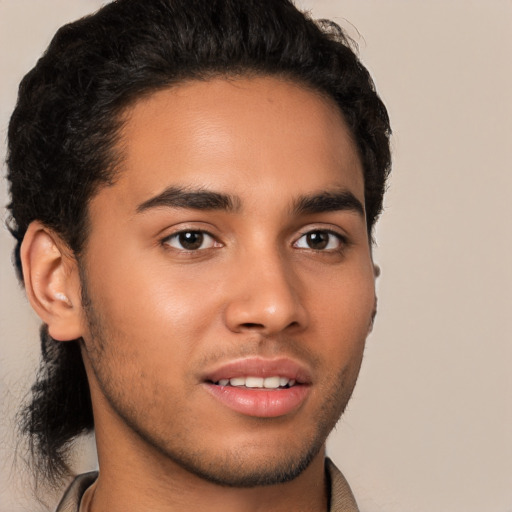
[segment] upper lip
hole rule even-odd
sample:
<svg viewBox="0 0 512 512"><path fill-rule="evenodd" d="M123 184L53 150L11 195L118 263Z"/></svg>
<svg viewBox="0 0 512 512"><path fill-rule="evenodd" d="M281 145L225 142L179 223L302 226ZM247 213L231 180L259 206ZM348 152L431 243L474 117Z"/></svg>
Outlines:
<svg viewBox="0 0 512 512"><path fill-rule="evenodd" d="M250 376L263 377L278 376L296 380L300 384L311 384L311 374L306 365L300 363L290 358L282 357L283 358L268 359L260 357L251 357L249 358L242 358L225 363L205 373L203 379L204 381L217 382L222 379L230 379L236 377L246 377Z"/></svg>

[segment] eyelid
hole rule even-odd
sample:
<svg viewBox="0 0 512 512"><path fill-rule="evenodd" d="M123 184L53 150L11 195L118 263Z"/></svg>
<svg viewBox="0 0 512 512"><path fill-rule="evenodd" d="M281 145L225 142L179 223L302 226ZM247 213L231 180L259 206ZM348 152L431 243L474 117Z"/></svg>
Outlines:
<svg viewBox="0 0 512 512"><path fill-rule="evenodd" d="M330 227L315 226L311 226L302 230L298 236L293 243L293 246L297 246L296 244L305 236L309 234L317 232L326 233L333 236L339 240L340 247L328 249L323 249L303 248L313 251L330 253L328 252L338 252L342 251L347 248L350 244L349 240L346 235Z"/></svg>
<svg viewBox="0 0 512 512"><path fill-rule="evenodd" d="M160 239L160 244L171 248L177 251L180 251L184 253L188 253L199 252L216 247L222 247L223 245L213 234L206 230L202 228L192 227L183 227L166 235ZM180 235L186 233L201 233L203 236L208 237L212 240L212 245L208 247L204 248L194 249L189 249L177 247L173 246L169 241L175 239L173 240L177 240Z"/></svg>
<svg viewBox="0 0 512 512"><path fill-rule="evenodd" d="M182 225L178 227L174 227L174 230L159 238L159 244L184 253L196 253L208 250L208 249L224 247L225 244L219 240L219 238L207 229L198 226ZM292 242L292 246L297 248L298 242L305 236L316 232L325 233L336 238L339 242L339 247L333 248L315 249L310 247L302 247L306 249L313 251L329 253L340 252L347 248L351 243L347 235L342 232L340 227L329 225L309 225L302 229ZM183 247L176 247L169 243L170 240L175 240L182 234L188 232L201 233L204 237L208 237L213 241L209 247L194 249L187 249Z"/></svg>

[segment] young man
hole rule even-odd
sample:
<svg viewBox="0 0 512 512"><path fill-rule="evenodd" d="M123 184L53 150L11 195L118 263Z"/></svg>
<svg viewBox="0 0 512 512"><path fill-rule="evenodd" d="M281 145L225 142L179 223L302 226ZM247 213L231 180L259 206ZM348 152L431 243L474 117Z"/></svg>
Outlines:
<svg viewBox="0 0 512 512"><path fill-rule="evenodd" d="M58 511L326 511L358 510L346 480L325 456L325 441L350 399L376 309L370 234L382 207L382 197L390 164L388 116L366 70L357 59L337 25L312 21L286 0L147 0L120 0L60 30L35 68L24 78L9 129L10 228L17 240L16 261L30 302L42 320L42 368L21 428L30 435L37 468L48 480L58 480L67 473L66 452L70 442L81 433L95 430L100 472L78 476L62 500Z"/></svg>

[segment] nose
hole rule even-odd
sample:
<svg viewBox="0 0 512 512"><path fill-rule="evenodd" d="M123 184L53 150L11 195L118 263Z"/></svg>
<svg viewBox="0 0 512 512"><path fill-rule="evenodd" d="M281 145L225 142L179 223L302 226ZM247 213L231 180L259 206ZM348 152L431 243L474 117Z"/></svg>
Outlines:
<svg viewBox="0 0 512 512"><path fill-rule="evenodd" d="M224 313L226 326L233 332L257 332L265 336L270 336L285 331L302 331L308 324L308 314L302 299L304 299L299 280L288 263L277 255L254 257L242 265L236 265L236 270L232 275L232 284L227 306Z"/></svg>

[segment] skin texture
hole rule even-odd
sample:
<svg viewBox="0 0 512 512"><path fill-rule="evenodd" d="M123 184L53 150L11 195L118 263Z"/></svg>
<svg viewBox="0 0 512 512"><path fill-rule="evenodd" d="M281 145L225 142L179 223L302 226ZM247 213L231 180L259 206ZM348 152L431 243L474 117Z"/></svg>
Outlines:
<svg viewBox="0 0 512 512"><path fill-rule="evenodd" d="M67 265L56 291L63 290L74 306L58 305L77 317L69 333L83 335L83 354L92 394L100 468L92 502L92 511L151 510L213 510L216 504L225 511L326 510L323 461L325 440L344 410L355 384L375 306L373 266L364 215L353 207L337 207L332 211L299 211L294 207L303 196L349 193L364 205L363 173L357 152L337 106L317 93L271 76L187 83L152 94L127 110L120 148L124 157L117 182L100 190L90 203L90 233L80 267ZM268 418L233 411L207 391L206 376L228 362L254 357L267 361L283 357L299 365L308 376L306 397L290 412ZM176 207L154 199L171 186L186 191L211 191L231 196L231 208ZM184 249L176 233L206 231L200 248ZM55 322L53 333L66 339L66 326ZM310 232L328 243L316 246ZM52 334L52 318L45 318Z"/></svg>

